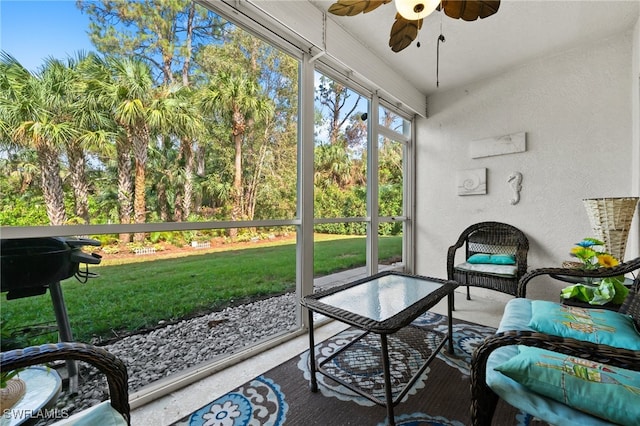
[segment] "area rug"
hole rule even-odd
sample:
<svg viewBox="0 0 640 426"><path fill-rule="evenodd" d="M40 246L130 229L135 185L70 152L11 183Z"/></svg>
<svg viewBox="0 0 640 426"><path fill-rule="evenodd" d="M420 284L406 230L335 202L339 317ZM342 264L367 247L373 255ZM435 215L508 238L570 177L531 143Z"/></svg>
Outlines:
<svg viewBox="0 0 640 426"><path fill-rule="evenodd" d="M309 386L308 350L207 404L174 424L195 426L284 425L369 425L382 426L386 424L386 409L374 403L321 374L317 374L319 392L312 393ZM470 424L470 397L469 368L472 352L485 337L496 332L493 328L454 319L454 355L442 349L394 410L395 424L407 426L420 425L464 426ZM369 367L364 371L358 362L359 354L364 358L380 350L378 336L363 338L351 348L352 357L338 357L330 363L332 368L358 381L360 388L383 399L382 370ZM423 358L410 344L403 343L401 339L390 340L390 358L394 374L403 375L407 369L417 368ZM526 426L540 423L527 414L500 402L494 417L494 425ZM316 357L321 361L352 340L360 331L350 328L316 345ZM427 312L412 323L411 327L430 329L440 332L447 332L447 318L441 315ZM431 341L433 334L425 333L424 345L436 347L437 342Z"/></svg>

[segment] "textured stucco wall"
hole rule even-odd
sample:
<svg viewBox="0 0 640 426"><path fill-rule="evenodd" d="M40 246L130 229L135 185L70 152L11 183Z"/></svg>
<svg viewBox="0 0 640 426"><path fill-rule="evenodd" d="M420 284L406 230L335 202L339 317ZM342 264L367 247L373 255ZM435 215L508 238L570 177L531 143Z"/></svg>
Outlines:
<svg viewBox="0 0 640 426"><path fill-rule="evenodd" d="M466 87L436 94L428 99L428 118L417 121L416 272L425 275L446 276L446 248L455 241L461 230L473 223L489 220L503 221L518 227L528 235L530 241L529 268L561 265L562 261L570 259L568 253L573 244L591 233L589 221L582 202L583 198L633 195L632 168L639 163L632 158L632 72L634 33L629 31L613 37L546 57L495 77ZM527 132L527 152L474 159L469 154L470 141L520 132ZM457 196L456 170L487 168L487 195ZM562 284L551 283L531 288L529 296L556 300ZM518 205L511 205L512 190L506 179L514 170L523 173L521 199Z"/></svg>

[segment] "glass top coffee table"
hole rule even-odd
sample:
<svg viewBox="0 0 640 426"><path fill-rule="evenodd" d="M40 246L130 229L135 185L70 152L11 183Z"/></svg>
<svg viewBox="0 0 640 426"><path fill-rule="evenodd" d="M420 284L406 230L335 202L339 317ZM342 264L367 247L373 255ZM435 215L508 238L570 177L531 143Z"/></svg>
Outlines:
<svg viewBox="0 0 640 426"><path fill-rule="evenodd" d="M300 303L308 308L310 349L309 356L311 379L310 387L313 392L317 391L316 371L323 374L357 393L386 408L389 425L395 425L393 407L399 403L447 341L448 351L453 354L452 329L452 313L453 292L459 283L452 281L387 271L304 297ZM353 363L355 358L365 367L375 372L381 363L384 382L384 399L358 386L357 381L337 372L332 366L349 357L362 339L370 339L372 334L379 337L380 343L379 356L363 357L361 350L348 361ZM321 314L360 329L363 333L316 365L313 319L314 312ZM448 334L411 326L414 320L441 301L446 296L448 300ZM390 360L390 355L399 344L410 345L413 350L421 354L422 364L408 375L406 371L401 373L395 370ZM435 346L426 342L435 342Z"/></svg>

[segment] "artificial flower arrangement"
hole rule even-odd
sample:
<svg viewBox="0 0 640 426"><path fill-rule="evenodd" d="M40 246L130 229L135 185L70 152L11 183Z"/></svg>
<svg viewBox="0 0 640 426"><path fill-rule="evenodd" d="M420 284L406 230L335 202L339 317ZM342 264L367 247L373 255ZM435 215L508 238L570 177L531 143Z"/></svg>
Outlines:
<svg viewBox="0 0 640 426"><path fill-rule="evenodd" d="M584 238L581 242L577 243L571 251L571 255L579 259L582 264L582 268L587 270L596 269L600 267L610 267L617 266L620 262L610 254L600 250L596 250L597 247L604 247L604 243L594 238Z"/></svg>
<svg viewBox="0 0 640 426"><path fill-rule="evenodd" d="M562 289L561 293L561 297L567 299L571 298L594 305L603 305L610 302L614 304L621 304L627 296L629 290L623 285L624 280L624 276L602 278L596 281L590 281L593 279L585 279L585 284L575 284ZM594 238L585 238L581 242L577 243L571 251L571 255L579 260L580 268L587 270L592 270L600 268L609 268L619 265L618 259L603 250L604 243Z"/></svg>

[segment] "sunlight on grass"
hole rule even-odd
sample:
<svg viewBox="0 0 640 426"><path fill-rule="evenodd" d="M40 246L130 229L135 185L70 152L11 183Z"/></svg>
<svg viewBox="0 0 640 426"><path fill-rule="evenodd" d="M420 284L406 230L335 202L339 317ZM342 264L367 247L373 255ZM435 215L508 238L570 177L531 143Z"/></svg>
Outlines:
<svg viewBox="0 0 640 426"><path fill-rule="evenodd" d="M135 262L114 264L104 259L101 265L92 266L90 270L100 275L84 284L73 278L63 281L63 291L74 336L77 341L106 340L134 331L156 326L159 321L171 321L219 310L225 307L295 290L296 274L296 249L294 241L265 242L255 247L234 248L230 245L220 249L192 252L188 255L150 259L143 255ZM365 265L366 260L365 246L362 237L336 238L332 236L318 235L314 245L314 271L317 276ZM21 329L37 323L56 323L49 294L44 295L7 301L4 294L2 301L2 330ZM401 253L402 236L380 238L380 259L393 258ZM55 340L57 336L51 334L33 338L30 344Z"/></svg>

